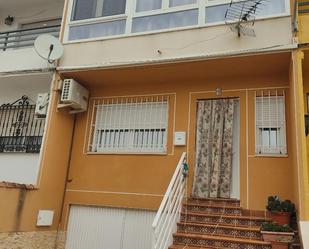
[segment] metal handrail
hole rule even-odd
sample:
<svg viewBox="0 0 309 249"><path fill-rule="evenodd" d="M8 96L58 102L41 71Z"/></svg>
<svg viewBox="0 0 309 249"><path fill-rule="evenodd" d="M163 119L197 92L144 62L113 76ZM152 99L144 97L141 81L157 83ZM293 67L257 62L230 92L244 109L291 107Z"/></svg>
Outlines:
<svg viewBox="0 0 309 249"><path fill-rule="evenodd" d="M172 236L175 231L177 226L177 222L179 221L181 208L184 196L185 196L187 179L186 175L184 173L184 165L186 162L186 153L184 152L181 157L176 168L170 183L165 194L158 211L155 217L152 225L153 233L153 242L152 249L167 249L172 242Z"/></svg>
<svg viewBox="0 0 309 249"><path fill-rule="evenodd" d="M48 26L35 28L20 29L3 32L0 32L0 50L6 51L7 49L11 49L24 47L28 47L33 45L35 40L39 35L44 34L51 34L57 37L59 37L60 29L61 25L50 25L52 26Z"/></svg>

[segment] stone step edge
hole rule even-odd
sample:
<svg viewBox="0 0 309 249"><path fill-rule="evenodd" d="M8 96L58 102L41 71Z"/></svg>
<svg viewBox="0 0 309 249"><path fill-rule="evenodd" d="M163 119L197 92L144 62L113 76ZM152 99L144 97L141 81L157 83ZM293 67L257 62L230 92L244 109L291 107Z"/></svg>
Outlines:
<svg viewBox="0 0 309 249"><path fill-rule="evenodd" d="M182 233L175 233L174 235L173 233L173 238L178 237L183 237L197 239L212 240L229 242L245 244L266 245L271 245L271 243L260 240L251 239L235 238L226 237L209 235L188 234Z"/></svg>
<svg viewBox="0 0 309 249"><path fill-rule="evenodd" d="M221 248L215 247L199 247L195 246L179 245L173 245L169 246L169 249L229 249L231 248L227 248L219 247Z"/></svg>
<svg viewBox="0 0 309 249"><path fill-rule="evenodd" d="M212 213L208 213L190 212L183 212L182 210L181 215L203 216L201 217L216 217L221 218L219 217L226 218L231 218L231 219L235 218L243 220L248 220L263 221L268 222L266 221L271 221L271 218L267 218L261 217L252 216L234 215L216 214Z"/></svg>
<svg viewBox="0 0 309 249"><path fill-rule="evenodd" d="M218 247L198 247L194 246L178 245L172 245L167 249L218 249ZM219 249L232 249L230 248L220 247Z"/></svg>
<svg viewBox="0 0 309 249"><path fill-rule="evenodd" d="M201 227L218 228L228 229L232 230L236 229L235 230L249 231L258 232L260 231L260 227L256 226L252 227L242 226L235 226L220 224L203 223L185 222L178 222L177 225L185 225Z"/></svg>

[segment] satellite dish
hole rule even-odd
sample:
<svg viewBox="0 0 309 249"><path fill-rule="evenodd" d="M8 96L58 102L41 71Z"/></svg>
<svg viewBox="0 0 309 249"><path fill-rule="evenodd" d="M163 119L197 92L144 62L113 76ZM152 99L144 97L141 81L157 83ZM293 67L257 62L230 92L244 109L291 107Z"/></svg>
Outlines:
<svg viewBox="0 0 309 249"><path fill-rule="evenodd" d="M63 55L63 47L59 40L55 37L51 35L47 34L45 34L38 37L37 37L34 43L35 50L39 56L46 60L50 63L52 63Z"/></svg>

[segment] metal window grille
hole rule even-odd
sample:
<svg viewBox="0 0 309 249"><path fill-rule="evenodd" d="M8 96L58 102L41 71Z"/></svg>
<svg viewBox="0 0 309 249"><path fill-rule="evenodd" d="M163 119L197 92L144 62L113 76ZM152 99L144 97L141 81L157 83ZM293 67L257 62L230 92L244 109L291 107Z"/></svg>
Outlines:
<svg viewBox="0 0 309 249"><path fill-rule="evenodd" d="M256 128L255 135L255 154L279 154L283 155L287 154L286 135L286 129L285 106L285 93L282 89L282 91L274 90L276 91L261 91L255 93L255 124Z"/></svg>
<svg viewBox="0 0 309 249"><path fill-rule="evenodd" d="M91 134L89 140L88 152L101 153L166 153L168 118L168 96L161 96L124 97L93 99L92 109L91 130Z"/></svg>
<svg viewBox="0 0 309 249"><path fill-rule="evenodd" d="M26 95L14 102L7 104L2 104L0 107L0 152L14 152L35 153L39 153L41 147L45 124L45 119L37 119L35 116L35 104L32 104L30 99Z"/></svg>

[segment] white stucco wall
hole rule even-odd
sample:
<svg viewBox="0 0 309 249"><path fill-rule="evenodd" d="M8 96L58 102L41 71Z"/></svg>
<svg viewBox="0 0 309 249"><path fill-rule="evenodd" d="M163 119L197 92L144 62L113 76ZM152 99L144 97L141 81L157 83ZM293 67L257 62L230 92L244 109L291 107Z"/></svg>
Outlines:
<svg viewBox="0 0 309 249"><path fill-rule="evenodd" d="M22 24L48 20L61 17L63 12L64 0L22 0L24 1L16 0L0 0L0 32L3 32L11 30L16 30ZM0 49L0 73L13 71L36 70L44 69L51 66L37 55L33 47L2 51ZM15 20L11 26L5 25L3 20L9 15L13 16Z"/></svg>
<svg viewBox="0 0 309 249"><path fill-rule="evenodd" d="M65 44L65 52L60 62L60 69L68 68L91 67L99 67L138 64L143 64L149 62L158 62L167 60L182 59L193 57L199 57L216 55L218 54L227 55L231 53L257 51L264 51L278 49L283 49L290 46L293 43L290 17L281 17L256 21L254 28L257 37L243 36L239 38L236 33L232 32L227 25L222 25L178 31L172 31L152 34L102 40Z"/></svg>
<svg viewBox="0 0 309 249"><path fill-rule="evenodd" d="M0 181L11 182L25 184L36 184L40 166L40 154L12 153L0 153ZM4 103L10 103L20 98L21 96L26 95L34 101L36 101L37 95L39 93L49 92L52 79L52 74L39 74L37 75L26 75L7 77L0 77L0 105Z"/></svg>
<svg viewBox="0 0 309 249"><path fill-rule="evenodd" d="M309 221L300 221L300 233L301 231L302 244L304 249L309 248Z"/></svg>

